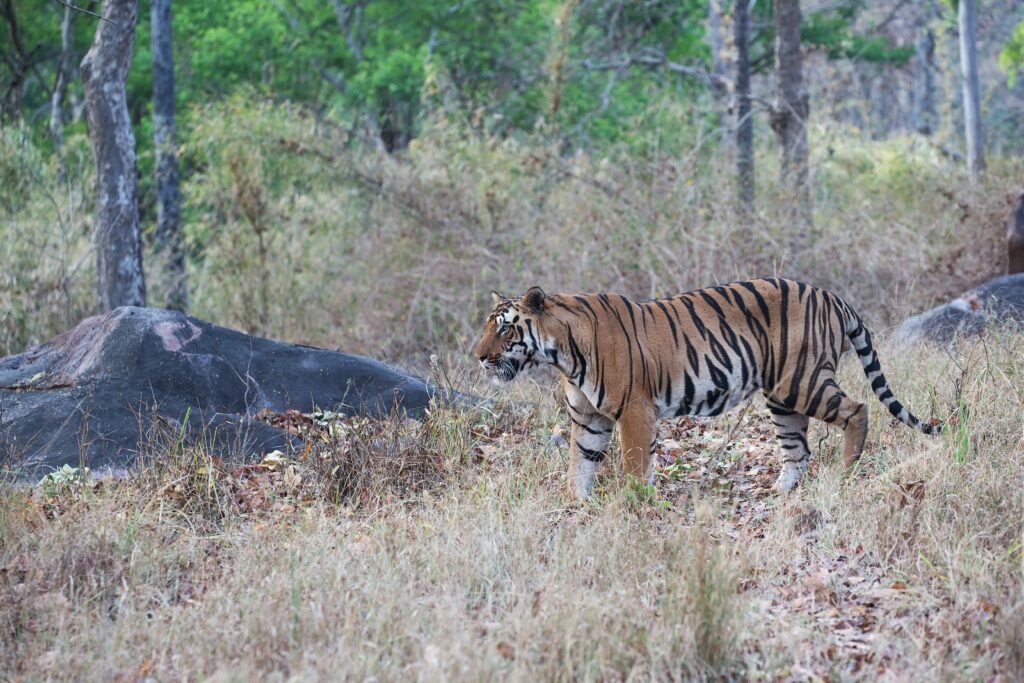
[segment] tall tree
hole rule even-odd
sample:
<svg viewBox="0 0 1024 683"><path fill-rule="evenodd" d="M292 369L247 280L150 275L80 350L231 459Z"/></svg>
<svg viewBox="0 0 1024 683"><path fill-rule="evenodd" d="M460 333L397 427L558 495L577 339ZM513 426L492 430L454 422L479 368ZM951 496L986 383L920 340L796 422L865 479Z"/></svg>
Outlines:
<svg viewBox="0 0 1024 683"><path fill-rule="evenodd" d="M4 0L0 5L0 13L5 21L11 50L9 54L6 45L0 54L10 69L10 80L4 84L5 91L0 106L0 121L17 119L20 115L21 109L22 88L25 78L33 62L32 53L26 49L25 42L22 37L15 8L12 0Z"/></svg>
<svg viewBox="0 0 1024 683"><path fill-rule="evenodd" d="M136 190L136 160L135 141L127 108L125 80L131 62L138 11L137 0L103 0L101 10L104 19L98 22L93 42L81 65L89 133L97 170L97 195L94 238L101 310L109 310L122 305L145 306L145 292Z"/></svg>
<svg viewBox="0 0 1024 683"><path fill-rule="evenodd" d="M722 25L722 13L721 0L709 0L706 30L707 41L711 56L711 72L709 76L711 91L715 101L716 111L720 118L719 125L725 125L725 114L727 110L728 83L727 78L728 67L726 58L725 41Z"/></svg>
<svg viewBox="0 0 1024 683"><path fill-rule="evenodd" d="M752 215L754 209L755 187L755 175L753 141L753 127L751 97L751 67L749 54L750 40L750 0L736 0L734 11L734 38L736 49L735 95L737 102L737 120L736 133L738 201L742 211L748 215Z"/></svg>
<svg viewBox="0 0 1024 683"><path fill-rule="evenodd" d="M967 161L969 174L973 180L985 167L983 144L982 124L980 112L980 91L977 66L975 5L974 0L959 0L958 16L959 22L959 39L962 80L965 133L967 145Z"/></svg>
<svg viewBox="0 0 1024 683"><path fill-rule="evenodd" d="M165 302L167 308L183 311L187 310L188 302L187 279L185 269L185 251L181 227L181 203L178 164L175 136L175 106L171 0L151 0L151 38L153 65L153 128L156 166L157 206L157 242L161 257Z"/></svg>
<svg viewBox="0 0 1024 683"><path fill-rule="evenodd" d="M806 226L811 224L811 213L808 165L808 144L806 124L809 112L809 98L802 79L801 34L801 13L799 0L775 0L776 41L775 48L778 94L773 109L771 123L779 142L781 150L781 170L782 182L789 190L793 200L794 218Z"/></svg>
<svg viewBox="0 0 1024 683"><path fill-rule="evenodd" d="M54 147L59 151L63 143L63 101L67 91L69 62L71 57L72 43L72 35L71 31L74 12L71 6L64 6L61 24L61 48L56 67L56 78L51 100L50 119L49 128Z"/></svg>
<svg viewBox="0 0 1024 683"><path fill-rule="evenodd" d="M935 131L936 123L935 87L935 41L933 29L929 26L923 30L917 42L917 70L918 81L915 94L913 116L914 128L923 135L930 135Z"/></svg>

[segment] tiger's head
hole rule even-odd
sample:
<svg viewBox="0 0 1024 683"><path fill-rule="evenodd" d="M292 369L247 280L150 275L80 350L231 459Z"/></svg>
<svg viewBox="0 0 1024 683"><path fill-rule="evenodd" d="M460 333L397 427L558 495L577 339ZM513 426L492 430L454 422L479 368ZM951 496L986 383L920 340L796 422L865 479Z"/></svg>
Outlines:
<svg viewBox="0 0 1024 683"><path fill-rule="evenodd" d="M544 337L539 319L543 313L546 295L540 287L532 287L521 298L511 299L492 291L494 306L487 320L474 352L485 372L492 374L498 380L509 382L516 378L521 372L535 368L547 362L544 349L551 344Z"/></svg>

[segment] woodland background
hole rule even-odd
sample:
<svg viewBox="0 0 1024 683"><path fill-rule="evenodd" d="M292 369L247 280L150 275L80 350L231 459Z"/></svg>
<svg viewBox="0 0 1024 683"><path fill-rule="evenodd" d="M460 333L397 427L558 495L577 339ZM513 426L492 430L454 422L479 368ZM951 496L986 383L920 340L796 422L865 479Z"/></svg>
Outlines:
<svg viewBox="0 0 1024 683"><path fill-rule="evenodd" d="M979 2L974 35L987 173L968 183L957 6L935 0L809 2L795 16L803 81L788 99L776 70L775 41L779 20L771 2L750 2L748 50L741 60L732 3L719 1L643 2L318 2L302 0L214 3L177 0L173 6L172 72L155 67L153 26L170 40L171 16L141 2L126 81L126 105L137 148L137 204L150 304L184 306L199 317L267 335L363 352L417 368L437 348L464 350L493 288L512 293L538 283L549 289L616 290L635 296L662 295L715 282L778 272L836 288L881 326L1002 270L998 242L1019 187L1024 130L1024 10L1013 0ZM96 311L95 169L88 142L80 64L102 20L57 2L3 0L2 135L0 353L19 352ZM160 228L153 90L162 83L173 104L164 150L175 158L180 196L167 226ZM795 181L785 180L773 120L804 96L809 160ZM750 122L754 173L746 182L734 170L743 157L742 122ZM752 75L749 100L736 77L747 61ZM81 7L100 14L99 2Z"/></svg>
<svg viewBox="0 0 1024 683"><path fill-rule="evenodd" d="M1005 329L947 347L890 348L885 332L900 320L1007 270L1006 223L1024 188L1024 5L1017 0L488 1L294 0L76 0L0 0L0 356L24 350L119 302L170 305L217 324L379 358L491 401L474 407L434 405L423 420L347 418L327 410L266 416L310 445L295 457L240 452L222 460L173 429L152 429L129 476L100 481L71 466L28 488L0 466L0 678L7 680L1024 680L1024 336ZM591 501L575 505L566 496L565 416L545 383L520 382L498 393L479 378L469 352L496 290L608 290L645 298L775 272L831 288L856 307L876 333L887 377L901 401L920 415L952 418L944 435L931 440L889 420L853 360L839 369L844 389L873 408L865 454L853 471L841 466L837 431L811 425L812 466L794 496L771 493L780 458L769 418L756 404L714 421L682 418L660 425L654 486L625 481L608 466ZM111 132L93 124L84 72L124 75L121 126L105 153L133 153L113 182L92 148ZM81 65L95 38L118 58ZM117 100L121 76L91 81ZM965 102L964 83L976 84L978 117ZM977 53L975 70L960 68L965 46Z"/></svg>

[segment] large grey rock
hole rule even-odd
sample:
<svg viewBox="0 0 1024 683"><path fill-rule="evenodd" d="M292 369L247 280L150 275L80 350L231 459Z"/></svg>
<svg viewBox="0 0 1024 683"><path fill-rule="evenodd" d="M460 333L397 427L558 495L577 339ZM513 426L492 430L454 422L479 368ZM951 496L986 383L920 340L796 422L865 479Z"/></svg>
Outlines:
<svg viewBox="0 0 1024 683"><path fill-rule="evenodd" d="M109 313L87 319L50 342L0 360L0 459L24 477L34 477L64 464L78 464L85 457L93 471L121 471L130 466L163 427L164 434L204 440L210 451L223 458L253 458L271 450L298 447L295 438L253 417L264 409L277 413L293 408L307 413L317 407L349 414L381 415L397 409L418 417L438 390L427 382L365 357L253 337L172 311L124 306Z"/></svg>
<svg viewBox="0 0 1024 683"><path fill-rule="evenodd" d="M893 342L899 345L907 345L925 341L941 344L950 343L959 336L976 335L995 325L1019 325L1024 323L1024 272L996 278L973 289L957 299L905 320L894 333Z"/></svg>

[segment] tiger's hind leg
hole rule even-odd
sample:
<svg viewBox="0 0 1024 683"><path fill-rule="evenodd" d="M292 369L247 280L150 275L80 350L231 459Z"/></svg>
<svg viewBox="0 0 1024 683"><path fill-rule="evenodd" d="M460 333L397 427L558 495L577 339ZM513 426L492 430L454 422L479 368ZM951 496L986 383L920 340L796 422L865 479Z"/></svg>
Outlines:
<svg viewBox="0 0 1024 683"><path fill-rule="evenodd" d="M769 397L768 407L772 415L783 454L783 467L773 487L782 494L792 490L808 467L810 452L806 436L809 420L808 416L789 409Z"/></svg>
<svg viewBox="0 0 1024 683"><path fill-rule="evenodd" d="M821 398L816 402L812 401L810 415L827 423L841 427L844 432L843 462L845 466L850 467L856 463L862 453L867 435L869 410L867 404L861 403L850 398L840 389L834 379L828 378L820 385L820 389L815 394Z"/></svg>

